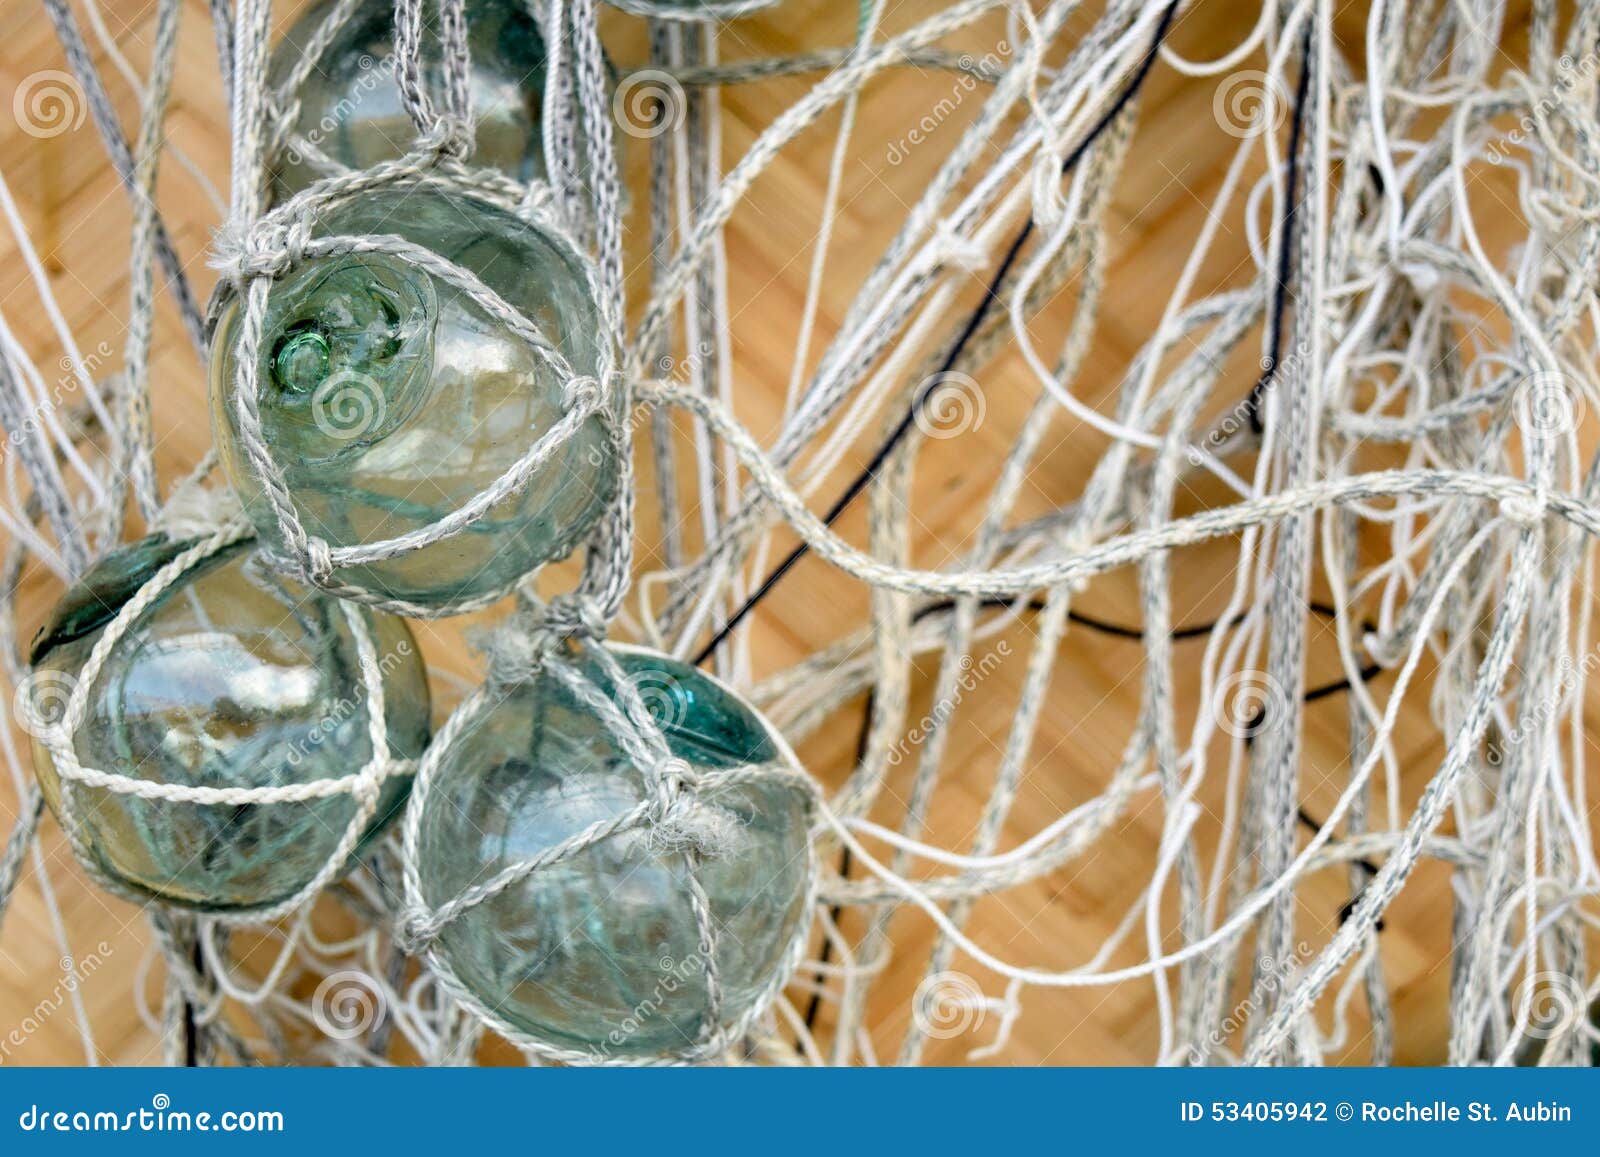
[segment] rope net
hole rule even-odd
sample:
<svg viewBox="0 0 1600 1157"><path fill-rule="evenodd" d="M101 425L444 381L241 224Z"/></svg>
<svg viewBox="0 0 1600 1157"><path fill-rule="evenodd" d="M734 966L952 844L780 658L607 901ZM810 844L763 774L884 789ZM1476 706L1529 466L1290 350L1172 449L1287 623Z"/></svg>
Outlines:
<svg viewBox="0 0 1600 1157"><path fill-rule="evenodd" d="M81 981L91 960L57 894L71 862L46 853L51 823L18 734L49 750L66 785L54 812L78 857L149 926L145 961L119 976L172 1063L586 1063L604 1058L534 1039L486 1005L435 950L441 928L523 880L625 831L663 828L694 865L718 854L702 799L729 783L776 782L804 793L812 829L804 925L749 1008L649 1063L869 1064L935 1061L1590 1064L1596 1044L1596 864L1584 714L1596 654L1590 593L1600 499L1592 426L1600 237L1600 7L1376 0L1355 20L1316 0L1267 5L1221 56L1183 48L1204 3L963 0L942 7L861 0L850 38L789 55L749 52L748 19L786 28L796 3L529 2L546 46L541 177L520 180L475 163L469 41L475 0L395 0L392 55L377 63L413 130L391 158L350 170L296 125L300 87L358 2L336 0L283 82L268 63L288 16L264 0L209 5L231 148L225 197L169 132L181 26L199 7L157 0L147 61L125 60L96 0L43 0L68 66L57 98L95 123L133 219L120 355L84 353L2 180L0 200L49 332L25 344L0 315L7 594L0 630L18 731L4 734L16 806L0 863L0 903L28 906L59 941L64 981L47 1001L101 1061ZM171 474L160 457L161 358L205 365L220 316L240 311L233 419L280 544L273 565L342 602L358 647L371 761L311 787L184 789L81 764L72 743L104 660L139 613L204 559L254 533L210 453ZM561 415L491 484L414 531L341 546L308 529L258 409L261 326L271 286L310 259L373 254L419 265L507 327L561 383ZM424 902L416 831L434 770L499 687L546 671L594 709L650 786L638 808L440 904ZM378 657L360 603L421 619L441 608L375 593L338 572L467 536L594 419L615 451L620 484L575 560L455 605L423 632L424 650L449 654L465 623L491 625L484 664L434 663L436 734L419 762L390 753ZM84 787L205 808L351 795L358 807L322 871L288 899L251 913L205 915L153 902L95 871L72 802ZM601 330L594 373L573 365L545 324L473 272L394 235L327 233L332 208L410 187L491 206L547 233L582 266ZM704 775L670 754L645 702L599 695L573 656L615 666L601 640L633 641L702 666L764 713L783 757ZM75 683L29 670L20 640L60 589L118 543L152 528L195 541L116 613ZM729 252L766 228L804 231L808 289L783 334L789 360L760 374L738 351L765 323L734 296ZM1144 271L1115 258L1171 138L1204 128L1229 141L1219 172L1179 187L1205 207ZM209 305L162 209L174 165L217 206ZM1120 365L1099 344L1117 327L1118 277L1166 298ZM850 215L862 156L905 167L894 219ZM818 156L819 215L772 224L774 181ZM721 1008L719 929L693 866L689 886L713 1011ZM749 85L776 85L782 112L730 133L724 103ZM363 847L381 786L415 777L405 820ZM1141 123L1151 91L1210 93L1175 126ZM899 140L866 139L881 92L906 101ZM317 177L291 196L274 192L272 167L290 153ZM781 407L751 404L756 376L784 383ZM40 365L58 347L68 389L52 391ZM132 93L138 119L126 130L112 87Z"/></svg>

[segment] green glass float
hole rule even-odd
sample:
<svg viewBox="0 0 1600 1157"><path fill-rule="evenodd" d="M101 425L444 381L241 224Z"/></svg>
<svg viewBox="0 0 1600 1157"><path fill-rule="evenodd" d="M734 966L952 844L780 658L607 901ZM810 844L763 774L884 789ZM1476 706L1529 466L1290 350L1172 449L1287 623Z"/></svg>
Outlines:
<svg viewBox="0 0 1600 1157"><path fill-rule="evenodd" d="M393 0L364 0L331 38L297 91L300 106L291 131L332 159L356 170L401 157L412 145L417 132L401 100L396 74ZM544 40L525 0L467 0L465 7L470 64L469 83L475 133L474 164L494 168L524 183L545 177L541 122L547 62ZM333 8L333 0L322 0L293 24L274 50L268 69L272 92L282 91ZM437 5L424 3L422 55L424 87L437 102L444 91L443 58ZM292 138L272 168L276 195L280 201L324 175L299 152Z"/></svg>
<svg viewBox="0 0 1600 1157"><path fill-rule="evenodd" d="M615 834L558 864L540 869L491 899L462 913L441 928L434 947L483 1005L542 1043L602 1061L691 1054L709 1017L707 975L689 890L690 853L647 827ZM417 830L416 851L422 898L431 910L502 871L648 799L652 789L603 724L556 676L543 672L496 695L492 706L463 730L435 768ZM806 794L788 782L765 780L700 788L696 816L717 831L717 850L700 855L696 874L708 897L718 935L716 959L723 990L722 1025L750 1009L802 935L811 865ZM771 726L729 689L685 664L639 648L610 648L663 733L671 752L701 771L792 759ZM597 660L587 654L573 661L615 702L615 687Z"/></svg>
<svg viewBox="0 0 1600 1157"><path fill-rule="evenodd" d="M265 441L280 468L306 531L336 547L378 542L421 528L466 504L503 475L563 414L564 380L536 351L459 290L410 263L378 253L304 260L271 286L258 355L258 398ZM444 539L382 561L335 568L334 581L439 613L505 592L523 575L572 551L596 524L614 495L619 472L605 423L594 414L540 467L523 490L496 504L484 518ZM556 236L485 202L415 186L394 186L331 208L319 217L317 235L396 234L471 272L534 323L579 375L599 376L601 329L581 256ZM220 319L212 355L212 423L222 462L265 544L285 555L280 528L240 444L236 413L238 304Z"/></svg>
<svg viewBox="0 0 1600 1157"><path fill-rule="evenodd" d="M194 567L140 614L115 646L90 692L89 709L71 741L81 766L150 782L214 788L283 786L346 777L370 760L369 716L354 634L339 601L279 576L242 542ZM74 815L100 870L139 893L170 904L216 913L249 911L288 899L314 878L335 851L359 807L351 793L297 803L222 805L146 799L97 787L71 787ZM156 536L111 553L68 590L31 650L35 684L70 687L106 625L162 566L192 544ZM394 759L419 759L430 735L430 704L424 666L405 621L363 609L383 681L388 742ZM45 743L34 739L35 772L48 805L60 815L62 783ZM409 777L387 780L363 843L399 812L409 791Z"/></svg>

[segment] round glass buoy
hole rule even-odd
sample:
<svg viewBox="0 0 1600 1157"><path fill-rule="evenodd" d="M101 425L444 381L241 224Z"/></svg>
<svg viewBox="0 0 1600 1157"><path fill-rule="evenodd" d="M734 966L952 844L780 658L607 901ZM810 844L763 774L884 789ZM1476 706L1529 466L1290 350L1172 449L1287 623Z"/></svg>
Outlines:
<svg viewBox="0 0 1600 1157"><path fill-rule="evenodd" d="M713 850L698 851L696 872L717 929L716 962L723 992L720 1023L711 1025L708 981L690 894L690 851L650 827L627 829L535 873L442 925L433 948L484 1006L539 1042L596 1060L692 1055L704 1031L731 1023L750 1009L785 965L805 925L811 862L807 794L792 783L775 778L699 789L694 816L715 838ZM546 671L501 693L459 733L433 770L418 824L415 853L423 901L432 911L477 884L649 799L646 777L622 752L602 721L558 678ZM793 759L770 725L736 694L693 668L651 651L617 647L611 651L663 732L671 752L701 771ZM582 656L578 668L615 701L615 686L595 658Z"/></svg>
<svg viewBox="0 0 1600 1157"><path fill-rule="evenodd" d="M299 102L290 137L273 165L274 186L280 201L324 175L306 156L296 137L353 170L401 157L412 145L417 132L402 102L396 72L393 0L363 0L325 45L294 93ZM545 177L541 122L546 70L545 42L525 0L468 0L465 7L470 63L469 82L475 134L474 162L524 182ZM268 82L275 93L291 82L295 68L318 41L334 0L321 0L292 25L272 53ZM444 91L443 58L436 4L423 5L422 62L425 89L438 100Z"/></svg>
<svg viewBox="0 0 1600 1157"><path fill-rule="evenodd" d="M305 260L272 284L257 356L258 401L265 444L280 468L305 530L335 547L370 544L420 529L466 504L496 481L563 417L566 381L530 346L463 292L416 266L381 253ZM418 608L442 612L503 593L530 570L567 554L587 536L614 495L619 473L612 441L599 414L591 414L518 492L497 503L483 518L440 540L379 561L334 568L333 581ZM417 187L390 187L328 210L318 218L317 235L397 234L475 275L536 325L578 375L598 376L602 335L583 260L562 239L487 203ZM265 544L286 554L277 520L240 443L237 411L239 307L235 302L220 320L212 354L212 422L222 462Z"/></svg>
<svg viewBox="0 0 1600 1157"><path fill-rule="evenodd" d="M190 570L138 616L115 646L91 689L87 714L71 739L80 766L141 781L211 788L263 788L342 778L362 769L372 756L367 691L361 676L356 639L339 601L279 576L243 543L226 549ZM72 814L98 868L135 891L161 901L210 912L237 912L266 907L293 896L322 870L357 814L358 802L349 792L304 802L220 805L153 799L82 785L71 787ZM191 544L154 536L109 555L69 590L34 643L29 691L44 715L60 709L103 629L160 568ZM405 621L362 608L382 676L387 737L393 759L418 759L430 736L430 701L423 663ZM46 801L60 816L63 784L43 738L34 738L34 767ZM409 791L409 777L388 779L363 841L399 812Z"/></svg>

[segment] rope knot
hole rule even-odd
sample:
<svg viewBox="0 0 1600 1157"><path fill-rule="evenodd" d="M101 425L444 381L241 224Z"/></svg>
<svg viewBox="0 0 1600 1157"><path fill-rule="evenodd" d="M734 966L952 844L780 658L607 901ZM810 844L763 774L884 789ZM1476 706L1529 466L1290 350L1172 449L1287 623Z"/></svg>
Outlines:
<svg viewBox="0 0 1600 1157"><path fill-rule="evenodd" d="M326 540L318 536L308 536L305 545L304 569L307 580L313 585L319 587L325 586L332 576L333 566L330 547Z"/></svg>
<svg viewBox="0 0 1600 1157"><path fill-rule="evenodd" d="M472 643L477 650L486 656L490 682L502 685L513 685L531 680L543 667L546 660L564 641L575 637L600 640L609 627L602 608L593 601L574 594L554 598L548 605L529 607L494 629L472 632Z"/></svg>
<svg viewBox="0 0 1600 1157"><path fill-rule="evenodd" d="M468 637L473 647L486 657L489 683L504 686L527 682L539 671L554 642L544 630L542 621L532 614L525 612L494 628L469 630Z"/></svg>
<svg viewBox="0 0 1600 1157"><path fill-rule="evenodd" d="M984 247L974 239L960 234L946 221L941 221L935 226L933 235L916 262L919 273L930 274L947 267L970 273L981 273L988 264L988 254Z"/></svg>
<svg viewBox="0 0 1600 1157"><path fill-rule="evenodd" d="M656 782L655 819L649 826L649 842L659 851L688 853L708 859L728 854L742 822L726 809L707 802L697 795L698 777L692 766L677 756L667 756L655 765L653 772Z"/></svg>
<svg viewBox="0 0 1600 1157"><path fill-rule="evenodd" d="M428 914L410 910L394 925L393 934L394 944L405 956L416 957L422 955L434 938L436 933Z"/></svg>
<svg viewBox="0 0 1600 1157"><path fill-rule="evenodd" d="M279 279L305 260L305 250L311 242L311 223L305 216L295 216L282 221L263 220L257 222L240 236L218 238L216 267L238 284L262 277Z"/></svg>
<svg viewBox="0 0 1600 1157"><path fill-rule="evenodd" d="M563 639L576 636L593 640L602 640L608 631L609 623L602 607L592 599L577 593L572 593L559 596L552 600L545 609L543 617L543 628Z"/></svg>
<svg viewBox="0 0 1600 1157"><path fill-rule="evenodd" d="M1068 559L1076 559L1087 553L1094 545L1091 536L1080 527L1075 527L1065 536L1062 546L1062 556ZM1089 589L1090 579L1086 574L1066 580L1065 586L1073 594L1083 594Z"/></svg>
<svg viewBox="0 0 1600 1157"><path fill-rule="evenodd" d="M1545 517L1548 505L1547 500L1541 493L1533 495L1511 495L1502 499L1499 504L1499 514L1512 524L1524 527L1538 526Z"/></svg>
<svg viewBox="0 0 1600 1157"><path fill-rule="evenodd" d="M537 225L551 225L543 218L558 214L560 210L553 190L548 182L536 178L530 180L524 194L517 207L518 214L527 220Z"/></svg>
<svg viewBox="0 0 1600 1157"><path fill-rule="evenodd" d="M1030 175L1032 213L1042 233L1053 233L1065 215L1067 202L1062 189L1062 161L1067 146L1065 141L1059 141L1052 147L1044 149L1036 156Z"/></svg>
<svg viewBox="0 0 1600 1157"><path fill-rule="evenodd" d="M351 794L358 807L375 803L380 797L383 788L388 779L407 770L408 765L407 761L391 759L371 760L353 780Z"/></svg>
<svg viewBox="0 0 1600 1157"><path fill-rule="evenodd" d="M598 379L591 375L579 375L568 380L563 387L562 400L563 409L570 412L576 409L592 409L599 398L600 390Z"/></svg>
<svg viewBox="0 0 1600 1157"><path fill-rule="evenodd" d="M235 492L231 487L207 487L197 480L192 479L181 484L173 490L166 504L158 513L151 526L174 539L195 538L211 534L241 519L243 511Z"/></svg>
<svg viewBox="0 0 1600 1157"><path fill-rule="evenodd" d="M685 759L669 754L658 762L653 769L653 775L656 785L656 800L660 817L664 817L678 804L686 787L693 786L697 781L693 768Z"/></svg>
<svg viewBox="0 0 1600 1157"><path fill-rule="evenodd" d="M413 151L435 161L444 160L464 161L471 156L474 144L474 132L472 124L465 119L442 113L430 128L419 134Z"/></svg>

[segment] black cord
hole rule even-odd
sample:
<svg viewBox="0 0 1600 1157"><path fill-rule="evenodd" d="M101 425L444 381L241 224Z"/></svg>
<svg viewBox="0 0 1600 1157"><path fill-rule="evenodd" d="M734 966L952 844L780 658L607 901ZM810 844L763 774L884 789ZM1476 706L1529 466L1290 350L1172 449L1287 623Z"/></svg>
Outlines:
<svg viewBox="0 0 1600 1157"><path fill-rule="evenodd" d="M1297 84L1286 167L1286 197L1273 298L1269 311L1269 354L1245 404L1254 431L1261 433L1260 401L1273 380L1280 361L1291 268L1293 233L1297 212L1298 160L1309 81L1310 26L1302 39L1302 66ZM1068 173L1143 86L1179 6L1174 0L1164 11L1151 44L1128 86L1062 165ZM824 523L830 527L866 487L915 422L932 391L916 395L909 409L868 463L825 514ZM938 372L949 373L988 314L997 292L1035 226L1031 216L1013 241ZM809 544L802 542L772 571L694 658L697 666L708 658L809 551ZM1143 641L1144 631L1068 610L1068 620L1115 637ZM1003 598L985 598L978 603L984 609L1015 608L1040 612L1046 604L1037 597L1022 604ZM1307 691L1303 701L1309 703L1351 689L1349 679ZM1213 622L1173 630L1173 640L1187 640L1210 634L1220 624ZM932 603L915 612L913 622L954 609L954 599ZM808 1029L814 1026L821 1004L820 992L812 995L803 1020ZM869 691L858 748L858 763L871 720L873 696ZM1324 826L1303 808L1298 808L1297 819L1315 831ZM1338 612L1325 604L1311 603L1310 610L1332 618ZM1348 918L1361 896L1358 892L1340 912L1341 924ZM847 848L840 853L840 876L847 876L851 859ZM1362 681L1373 678L1384 669L1376 664L1362 668ZM831 959L831 941L825 940L819 955L821 964ZM1252 722L1251 733L1258 731L1266 711L1263 705ZM1364 857L1355 863L1373 875L1378 867ZM837 905L830 910L835 923L843 910ZM819 988L825 978L817 974Z"/></svg>
<svg viewBox="0 0 1600 1157"><path fill-rule="evenodd" d="M1139 92L1151 70L1179 6L1179 0L1169 0L1148 49L1126 87L1063 162L1062 174L1069 173ZM823 522L830 527L874 479L884 462L906 436L936 391L918 391L907 411L867 464L829 509ZM1031 215L1011 244L985 290L984 295L968 319L934 377L950 372L982 325L997 298L997 292L1036 226ZM696 666L708 659L727 638L809 550L809 544L802 542L775 568L693 659Z"/></svg>
<svg viewBox="0 0 1600 1157"><path fill-rule="evenodd" d="M1308 20L1301 44L1301 65L1294 101L1285 170L1285 198L1272 299L1268 312L1269 339L1268 350L1260 375L1246 399L1245 408L1252 430L1259 435L1265 430L1259 410L1266 391L1274 382L1281 358L1285 315L1291 278L1291 258L1294 247L1294 231L1298 210L1298 163L1309 84L1311 24Z"/></svg>
<svg viewBox="0 0 1600 1157"><path fill-rule="evenodd" d="M863 724L859 733L855 762L858 766L864 757L874 702L874 694L870 689L867 694ZM816 975L817 991L812 994L804 1016L805 1027L809 1030L814 1026L820 1010L822 989L826 979L825 974L820 971ZM838 872L841 879L848 879L852 863L851 849L847 846L842 848L839 859ZM831 960L833 943L831 938L825 936L819 952L819 965L825 965ZM830 907L830 920L836 929L841 918L843 907L837 904ZM801 1043L797 1039L796 1050L803 1051Z"/></svg>
<svg viewBox="0 0 1600 1157"><path fill-rule="evenodd" d="M1307 691L1303 697L1304 702L1309 703L1352 689L1351 680L1348 678ZM1302 807L1298 807L1296 813L1298 822L1313 832L1320 831L1325 824ZM1246 745L1250 744L1264 722L1266 705L1262 704L1247 726ZM1348 920L1365 892L1364 885L1340 909L1339 920L1341 925ZM1378 873L1379 867L1368 858L1363 857L1353 861L1370 878ZM1363 683L1368 682L1384 669L1379 665L1369 664L1361 668L1359 675ZM1374 923L1375 931L1384 931L1384 921L1380 918Z"/></svg>
<svg viewBox="0 0 1600 1157"><path fill-rule="evenodd" d="M192 1001L185 999L183 1011L184 1066L190 1068L198 1067L198 1030L195 1007ZM197 937L191 957L197 976L204 976L205 963L197 932Z"/></svg>

